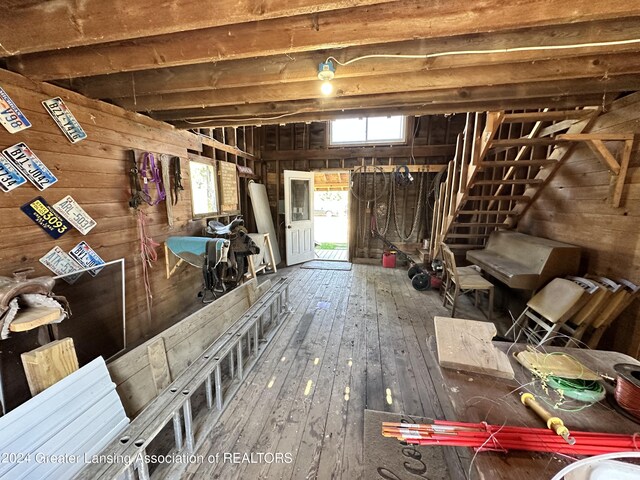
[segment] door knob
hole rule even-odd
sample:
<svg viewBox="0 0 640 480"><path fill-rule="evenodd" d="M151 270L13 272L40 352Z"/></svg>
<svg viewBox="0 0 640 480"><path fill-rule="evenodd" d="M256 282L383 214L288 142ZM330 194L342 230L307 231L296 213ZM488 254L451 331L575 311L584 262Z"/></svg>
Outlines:
<svg viewBox="0 0 640 480"><path fill-rule="evenodd" d="M291 225L287 225L287 228L290 229L293 227Z"/></svg>

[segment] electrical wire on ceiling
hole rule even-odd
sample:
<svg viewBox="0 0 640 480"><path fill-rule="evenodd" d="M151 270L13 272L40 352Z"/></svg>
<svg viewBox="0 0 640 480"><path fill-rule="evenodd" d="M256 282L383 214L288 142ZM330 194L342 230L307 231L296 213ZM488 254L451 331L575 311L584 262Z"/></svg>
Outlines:
<svg viewBox="0 0 640 480"><path fill-rule="evenodd" d="M370 59L396 58L407 59L425 59L449 56L468 55L480 55L532 51L555 50L588 48L612 46L637 44L640 43L640 38L619 40L560 45L544 45L475 50L468 50L450 51L426 54L373 54L356 57L346 61L342 62L333 56L328 56L325 62L333 61L340 66L346 66L359 61ZM197 121L184 120L187 124L198 125L208 123L214 120L222 122L251 121L267 121L276 120L301 113L305 113L303 110L270 117L232 118L212 118L207 120Z"/></svg>
<svg viewBox="0 0 640 480"><path fill-rule="evenodd" d="M291 112L276 116L270 117L264 117L242 118L239 117L235 118L222 118L212 117L208 120L196 121L182 120L186 123L194 125L199 125L212 122L212 121L223 122L229 122L252 121L275 120L289 116L300 114L306 112L301 110L302 111Z"/></svg>
<svg viewBox="0 0 640 480"><path fill-rule="evenodd" d="M554 50L586 48L625 45L640 43L640 37L633 39L596 42L562 45L534 46L515 47L494 49L449 51L427 54L373 54L356 57L346 61L342 62L333 56L327 57L326 61L333 61L342 66L346 66L353 63L367 59L392 58L415 59L424 59L448 56L465 55L480 55L502 53L507 53L529 51Z"/></svg>

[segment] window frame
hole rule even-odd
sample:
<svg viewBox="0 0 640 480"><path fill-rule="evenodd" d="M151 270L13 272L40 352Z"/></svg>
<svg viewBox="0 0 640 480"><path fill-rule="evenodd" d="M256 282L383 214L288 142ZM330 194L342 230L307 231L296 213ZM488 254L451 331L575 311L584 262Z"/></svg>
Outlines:
<svg viewBox="0 0 640 480"><path fill-rule="evenodd" d="M219 216L220 214L220 204L218 178L218 166L216 160L201 157L197 158L189 158L189 178L191 205L192 219L197 220L204 218ZM191 167L191 163L195 163L207 166L213 168L213 186L215 198L215 211L200 213L195 213L195 206L194 197L195 191L193 187L193 177Z"/></svg>
<svg viewBox="0 0 640 480"><path fill-rule="evenodd" d="M355 146L397 145L406 145L408 141L409 123L409 117L406 115L373 115L369 116L360 116L337 118L328 121L326 144L331 148L335 148ZM344 142L336 143L332 142L332 136L333 122L337 120L352 119L359 119L363 118L366 120L365 135L368 135L368 120L371 118L379 118L381 117L402 117L403 134L403 138L399 140L386 140L363 141Z"/></svg>

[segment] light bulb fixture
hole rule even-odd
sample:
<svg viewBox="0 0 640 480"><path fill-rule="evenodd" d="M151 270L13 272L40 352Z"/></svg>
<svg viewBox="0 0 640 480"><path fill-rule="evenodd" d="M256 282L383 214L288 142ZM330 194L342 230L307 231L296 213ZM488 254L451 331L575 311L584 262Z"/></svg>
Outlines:
<svg viewBox="0 0 640 480"><path fill-rule="evenodd" d="M325 95L330 95L333 90L332 86L330 82L335 76L335 68L333 62L330 60L326 60L328 61L319 63L318 68L318 79L322 81L321 92Z"/></svg>

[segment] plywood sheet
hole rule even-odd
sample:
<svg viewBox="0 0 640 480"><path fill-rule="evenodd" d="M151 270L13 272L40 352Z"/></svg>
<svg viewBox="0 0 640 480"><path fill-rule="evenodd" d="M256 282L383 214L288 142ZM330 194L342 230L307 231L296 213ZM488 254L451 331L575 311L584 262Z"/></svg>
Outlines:
<svg viewBox="0 0 640 480"><path fill-rule="evenodd" d="M550 353L527 350L518 353L514 356L524 367L536 374L543 377L549 375L572 379L580 379L590 381L596 381L601 380L600 376L574 358L565 354L556 352Z"/></svg>
<svg viewBox="0 0 640 480"><path fill-rule="evenodd" d="M72 338L65 338L61 340L54 341L36 349L22 354L21 357L31 394L34 396L71 374L79 368L78 362Z"/></svg>
<svg viewBox="0 0 640 480"><path fill-rule="evenodd" d="M276 233L269 205L269 202L265 185L253 182L249 182L249 194L253 208L257 228L259 233L269 233L272 246L274 259L272 264L278 265L281 261L279 246L278 246ZM269 263L272 263L270 256L267 252L266 256Z"/></svg>
<svg viewBox="0 0 640 480"><path fill-rule="evenodd" d="M507 356L493 345L492 339L497 333L494 323L445 317L434 317L439 364L443 367L484 374L507 379L514 379L514 373Z"/></svg>

